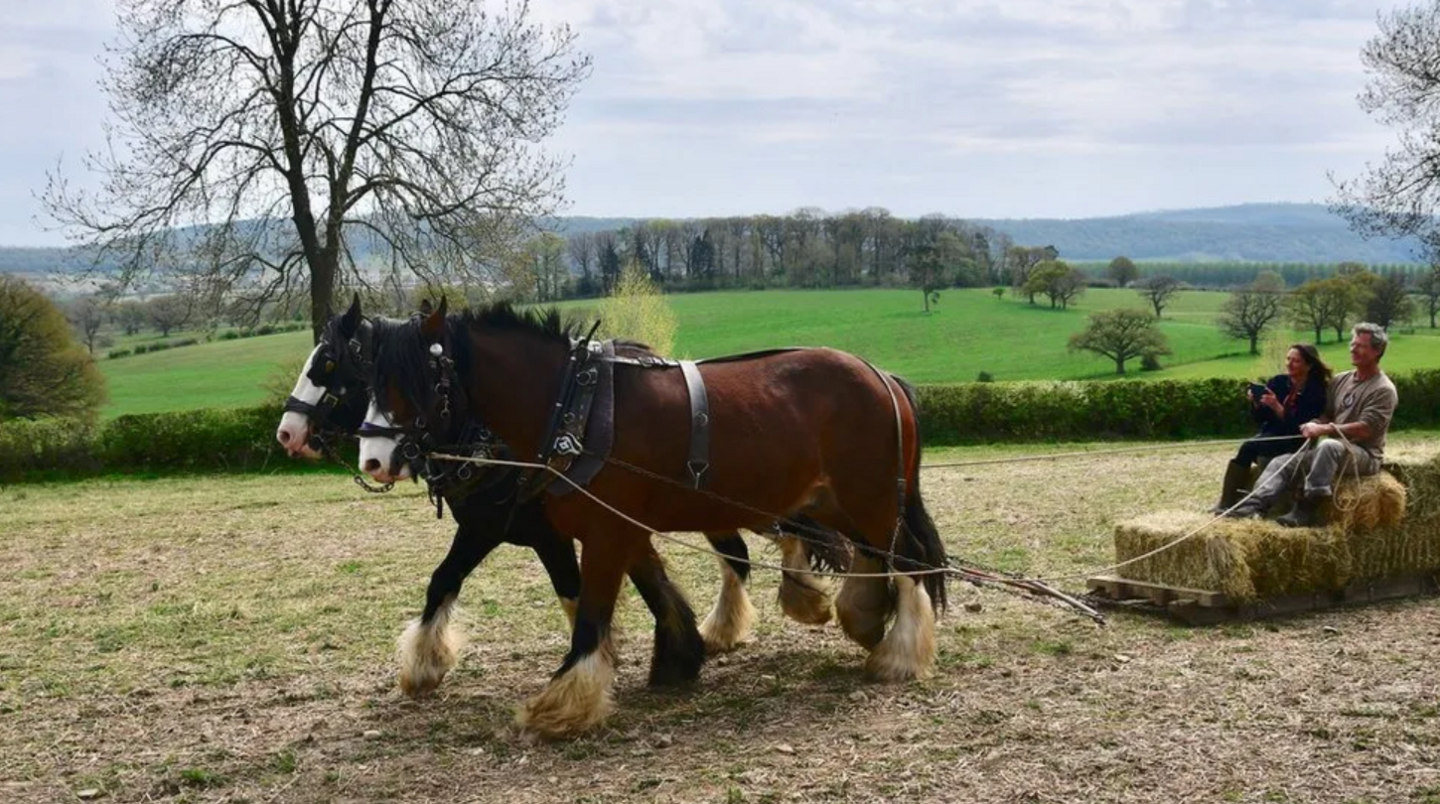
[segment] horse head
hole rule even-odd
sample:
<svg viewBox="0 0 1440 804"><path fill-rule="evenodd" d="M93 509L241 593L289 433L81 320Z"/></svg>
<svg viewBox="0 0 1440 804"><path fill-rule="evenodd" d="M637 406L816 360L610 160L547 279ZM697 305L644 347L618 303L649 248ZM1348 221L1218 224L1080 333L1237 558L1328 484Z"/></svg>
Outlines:
<svg viewBox="0 0 1440 804"><path fill-rule="evenodd" d="M360 469L382 483L413 477L412 466L427 453L443 450L445 445L456 443L470 417L467 396L456 372L456 344L464 341L453 336L444 297L436 307L420 313L404 324L385 329L375 342L375 357L371 377L371 400L359 429L360 440Z"/></svg>
<svg viewBox="0 0 1440 804"><path fill-rule="evenodd" d="M345 314L329 316L320 340L307 359L286 402L281 420L276 432L276 439L291 457L318 458L325 446L321 432L330 428L351 434L359 427L364 416L369 363L372 357L372 324L362 315L358 294Z"/></svg>
<svg viewBox="0 0 1440 804"><path fill-rule="evenodd" d="M403 463L427 454L465 445L464 429L471 422L482 422L518 456L534 456L559 393L565 366L579 324L563 325L557 311L519 311L503 302L449 316L444 298L434 310L378 337L372 383L372 404L361 427L361 470L382 482L409 476Z"/></svg>

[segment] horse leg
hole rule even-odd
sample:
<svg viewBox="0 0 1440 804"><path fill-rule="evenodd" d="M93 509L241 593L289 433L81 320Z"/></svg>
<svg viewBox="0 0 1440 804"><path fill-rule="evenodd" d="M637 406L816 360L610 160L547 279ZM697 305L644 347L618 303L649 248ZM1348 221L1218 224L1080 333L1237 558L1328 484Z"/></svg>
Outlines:
<svg viewBox="0 0 1440 804"><path fill-rule="evenodd" d="M778 600L784 614L798 622L811 625L823 625L831 619L832 610L830 597L817 577L809 573L811 567L807 548L801 538L783 532L777 539L782 554L782 575L778 591ZM802 570L795 573L789 570Z"/></svg>
<svg viewBox="0 0 1440 804"><path fill-rule="evenodd" d="M425 606L421 616L409 623L398 639L399 685L407 695L418 697L435 689L455 664L462 642L462 635L450 620L454 605L464 579L499 543L498 534L478 531L462 523L457 530L448 553L433 573L427 589Z"/></svg>
<svg viewBox="0 0 1440 804"><path fill-rule="evenodd" d="M537 504L527 504L516 511L511 526L513 539L524 539L523 543L534 549L549 577L554 591L566 616L569 627L572 633L575 625L577 601L580 594L581 578L573 540L556 532L545 519L541 507Z"/></svg>
<svg viewBox="0 0 1440 804"><path fill-rule="evenodd" d="M698 677L706 656L706 645L696 628L694 611L679 589L668 579L662 559L650 544L629 571L630 577L655 619L654 645L649 680L650 686L671 686L691 682Z"/></svg>
<svg viewBox="0 0 1440 804"><path fill-rule="evenodd" d="M866 675L875 681L896 682L928 677L932 670L936 653L935 638L935 614L931 599L924 586L912 577L895 577L895 620L891 629L869 655L865 667Z"/></svg>
<svg viewBox="0 0 1440 804"><path fill-rule="evenodd" d="M626 532L608 544L591 543L581 554L581 587L570 649L560 667L542 692L528 700L517 714L517 722L522 728L544 737L562 737L589 729L603 721L613 707L612 690L614 679L615 652L611 639L611 628L616 601L625 573L648 534Z"/></svg>
<svg viewBox="0 0 1440 804"><path fill-rule="evenodd" d="M847 577L835 602L835 607L842 629L850 639L868 650L873 650L882 640L885 634L885 625L893 604L887 579L882 577L867 578ZM881 559L857 550L851 565L851 572L861 574L876 574L885 572L885 564Z"/></svg>
<svg viewBox="0 0 1440 804"><path fill-rule="evenodd" d="M721 568L722 582L720 593L712 609L699 628L707 650L711 654L728 652L747 640L756 613L745 587L750 572L748 548L742 536L736 531L705 533L712 547L721 554L718 560Z"/></svg>

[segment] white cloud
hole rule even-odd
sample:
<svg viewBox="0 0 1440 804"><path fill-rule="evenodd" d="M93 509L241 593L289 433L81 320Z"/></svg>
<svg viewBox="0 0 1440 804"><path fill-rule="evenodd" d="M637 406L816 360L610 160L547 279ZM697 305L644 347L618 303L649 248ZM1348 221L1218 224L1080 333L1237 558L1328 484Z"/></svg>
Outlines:
<svg viewBox="0 0 1440 804"><path fill-rule="evenodd" d="M933 210L983 216L1105 213L1250 200L1314 200L1327 195L1326 169L1351 170L1380 155L1393 134L1363 116L1353 98L1365 83L1357 51L1375 33L1375 0L709 0L531 0L536 20L571 24L596 63L554 145L576 159L567 185L578 212L682 215L879 205L910 215ZM72 156L97 140L105 102L95 89L95 58L110 29L111 0L54 0L12 5L0 34L0 104L28 125L0 128L0 170L12 178L0 188L0 233L32 214L33 200L16 188L62 151Z"/></svg>

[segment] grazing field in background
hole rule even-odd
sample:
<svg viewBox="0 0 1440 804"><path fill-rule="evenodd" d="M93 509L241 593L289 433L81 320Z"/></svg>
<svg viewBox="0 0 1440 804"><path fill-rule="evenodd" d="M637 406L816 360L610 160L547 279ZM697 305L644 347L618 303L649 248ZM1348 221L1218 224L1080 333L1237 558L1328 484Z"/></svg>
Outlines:
<svg viewBox="0 0 1440 804"><path fill-rule="evenodd" d="M757 569L751 590L760 613L753 642L709 662L694 688L659 692L645 687L651 621L632 589L623 595L616 717L590 735L558 744L529 743L510 728L514 704L540 690L568 645L564 617L533 554L506 546L477 570L462 592L460 620L471 638L459 665L431 698L410 702L394 688L394 639L422 604L425 583L448 546L452 524L436 521L421 488L404 485L388 496L367 495L342 475L258 475L15 486L0 494L0 800L22 804L73 800L285 802L850 802L964 800L977 803L1026 801L1433 802L1440 799L1440 717L1433 660L1440 647L1440 607L1433 598L1249 624L1191 630L1136 614L1114 613L1105 629L1071 614L994 591L951 585L952 610L939 622L937 675L923 683L889 686L863 682L863 654L832 626L805 627L779 617L773 571ZM922 492L951 553L980 563L1050 577L1069 591L1111 560L1114 523L1160 508L1199 510L1213 501L1230 447L1213 446L1045 462L925 469ZM678 582L703 616L719 589L713 559L657 541ZM1398 433L1390 452L1416 458L1440 452L1440 437ZM930 451L930 462L991 459L1025 452L1010 447ZM765 541L748 536L756 558L779 560Z"/></svg>
<svg viewBox="0 0 1440 804"><path fill-rule="evenodd" d="M1067 352L1067 338L1084 327L1089 313L1121 307L1143 307L1144 301L1132 290L1093 289L1068 310L1051 310L1041 297L1033 307L1008 293L999 300L988 289L943 291L939 305L929 315L923 314L918 290L748 291L668 295L679 322L675 355L698 358L790 345L830 346L858 354L917 383L969 382L985 371L996 380L1097 379L1113 377L1113 364L1097 355ZM110 400L104 416L257 403L267 398L266 383L289 385L309 347L308 331L223 341L99 362L109 384ZM1279 372L1279 355L1269 354L1262 359L1246 354L1249 344L1224 337L1214 323L1225 293L1194 291L1180 293L1160 324L1175 354L1162 359L1163 370L1141 373L1138 359L1126 367L1133 378L1245 377ZM1440 336L1425 328L1398 335L1384 365L1392 372L1440 366ZM1336 368L1349 366L1345 343L1336 344L1331 332L1321 350ZM561 307L576 315L594 314L595 301L568 302ZM1309 340L1311 333L1276 333L1278 341Z"/></svg>

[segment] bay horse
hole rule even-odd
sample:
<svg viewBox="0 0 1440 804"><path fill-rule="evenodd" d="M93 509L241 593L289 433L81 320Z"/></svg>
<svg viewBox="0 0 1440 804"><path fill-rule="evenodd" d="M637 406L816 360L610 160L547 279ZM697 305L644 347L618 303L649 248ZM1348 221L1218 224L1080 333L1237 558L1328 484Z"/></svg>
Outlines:
<svg viewBox="0 0 1440 804"><path fill-rule="evenodd" d="M555 532L542 513L543 498L517 506L513 491L516 469L490 468L474 471L480 481L440 489L458 526L448 552L431 575L422 614L406 626L398 641L399 686L414 698L434 690L457 661L460 635L450 616L465 578L500 544L507 543L535 550L573 627L581 577L571 540ZM369 399L369 368L377 341L401 322L362 316L358 293L347 313L328 317L319 343L308 356L285 407L275 438L291 457L320 458L329 438L357 434ZM686 599L667 577L657 554L645 555L629 574L657 622L650 680L658 686L679 683L695 678L705 654L729 651L747 639L755 611L744 588L749 575L748 548L738 532L711 535L711 545L720 553L723 578L720 597L696 633L694 614ZM829 619L829 597L807 576L786 572L781 582L781 606L791 618L814 624ZM793 537L780 539L787 567L802 568L810 564L810 554Z"/></svg>
<svg viewBox="0 0 1440 804"><path fill-rule="evenodd" d="M568 735L597 725L610 710L615 658L609 629L625 571L651 552L650 530L714 532L765 528L779 516L792 521L810 521L847 536L855 547L854 560L835 604L844 633L869 651L865 673L878 681L901 681L927 676L933 668L935 614L945 606L945 549L919 495L920 446L913 389L851 354L829 349L805 349L763 353L700 365L710 409L709 487L700 491L684 479L691 424L689 393L680 373L616 363L614 374L614 438L610 457L583 493L552 497L543 511L556 530L582 542L581 591L568 654L544 690L526 702L518 716L521 726L546 736ZM388 333L375 352L371 404L364 424L376 437L362 439L359 468L378 481L391 480L404 472L396 435L444 436L459 412L480 417L520 456L541 456L547 425L562 389L577 330L560 324L558 313L519 312L505 302L447 317L444 300L434 312ZM608 510L600 501L646 524L642 528Z"/></svg>

